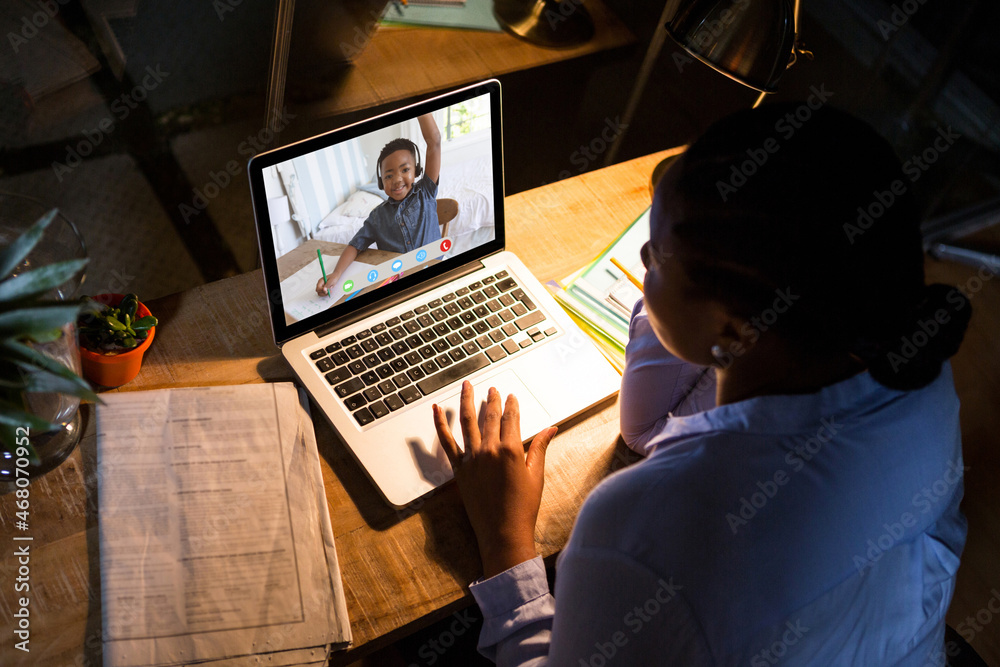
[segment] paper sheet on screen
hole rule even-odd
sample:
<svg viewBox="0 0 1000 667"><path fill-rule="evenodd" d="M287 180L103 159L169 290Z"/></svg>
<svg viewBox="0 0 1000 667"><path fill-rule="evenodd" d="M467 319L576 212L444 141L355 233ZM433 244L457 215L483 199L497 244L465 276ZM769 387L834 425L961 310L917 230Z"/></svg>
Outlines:
<svg viewBox="0 0 1000 667"><path fill-rule="evenodd" d="M315 291L317 282L323 276L318 258L280 283L285 313L293 321L299 321L323 311L342 301L344 296L343 291L331 290L331 296L318 296ZM344 278L365 275L372 269L373 265L355 261L350 264L342 274ZM328 276L336 265L340 256L323 254L323 264Z"/></svg>
<svg viewBox="0 0 1000 667"><path fill-rule="evenodd" d="M97 411L100 551L104 653L104 666L185 664L281 651L343 647L350 639L350 631L312 424L292 383L280 383L176 389L108 394ZM314 661L314 653L301 662Z"/></svg>

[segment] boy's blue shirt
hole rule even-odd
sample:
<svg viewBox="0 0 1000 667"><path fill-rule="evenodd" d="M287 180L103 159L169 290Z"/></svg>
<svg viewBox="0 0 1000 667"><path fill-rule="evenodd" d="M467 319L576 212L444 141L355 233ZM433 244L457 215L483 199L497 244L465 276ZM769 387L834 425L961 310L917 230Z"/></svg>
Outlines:
<svg viewBox="0 0 1000 667"><path fill-rule="evenodd" d="M410 193L400 202L390 198L375 208L348 244L360 252L366 249L373 243L377 243L378 249L399 253L408 252L441 238L437 212L436 196L438 184L428 178L424 177L415 182Z"/></svg>

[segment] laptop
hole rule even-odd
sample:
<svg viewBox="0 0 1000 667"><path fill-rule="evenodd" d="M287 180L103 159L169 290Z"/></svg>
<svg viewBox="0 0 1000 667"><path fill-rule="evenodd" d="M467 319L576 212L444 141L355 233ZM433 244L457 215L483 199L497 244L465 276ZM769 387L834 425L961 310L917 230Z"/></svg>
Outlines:
<svg viewBox="0 0 1000 667"><path fill-rule="evenodd" d="M525 443L545 427L565 421L618 392L621 378L513 252L505 251L501 103L500 83L492 79L258 155L248 165L256 226L274 339L296 375L387 503L401 509L453 478L453 472L433 428L431 403L442 405L458 436L457 418L462 381L471 381L480 402L490 386L518 398ZM413 140L412 154L421 170L428 155L420 117L431 113L441 137L441 150L432 157L440 167L436 191L417 177L405 200L390 199L378 186L378 154L392 138ZM317 293L317 283L334 272L347 247L379 207L389 207L393 226L410 206L417 207L418 192L436 197L438 220L419 218L420 233L402 234L414 244L399 246L389 231L380 249L377 241L362 248L328 291ZM539 225L540 242L544 242L544 225Z"/></svg>

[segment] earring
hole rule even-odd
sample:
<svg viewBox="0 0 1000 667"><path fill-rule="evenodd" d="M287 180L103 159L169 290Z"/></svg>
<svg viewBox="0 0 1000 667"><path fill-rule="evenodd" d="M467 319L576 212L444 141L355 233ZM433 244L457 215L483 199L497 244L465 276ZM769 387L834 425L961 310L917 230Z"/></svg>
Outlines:
<svg viewBox="0 0 1000 667"><path fill-rule="evenodd" d="M711 353L717 361L721 361L724 355L724 350L720 345L716 344L711 347Z"/></svg>

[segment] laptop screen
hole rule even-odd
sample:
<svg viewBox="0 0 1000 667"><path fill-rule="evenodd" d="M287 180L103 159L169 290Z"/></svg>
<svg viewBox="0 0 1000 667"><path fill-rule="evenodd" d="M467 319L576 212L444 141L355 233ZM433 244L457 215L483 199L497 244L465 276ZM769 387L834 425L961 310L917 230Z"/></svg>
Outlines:
<svg viewBox="0 0 1000 667"><path fill-rule="evenodd" d="M350 314L504 247L502 145L499 81L491 80L256 156L250 161L249 172L257 230L275 340L278 344Z"/></svg>

